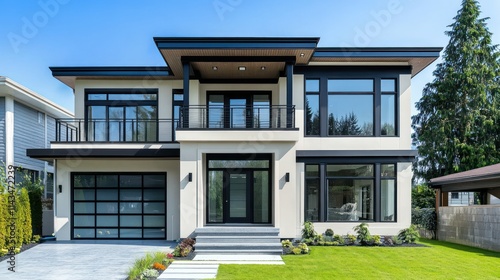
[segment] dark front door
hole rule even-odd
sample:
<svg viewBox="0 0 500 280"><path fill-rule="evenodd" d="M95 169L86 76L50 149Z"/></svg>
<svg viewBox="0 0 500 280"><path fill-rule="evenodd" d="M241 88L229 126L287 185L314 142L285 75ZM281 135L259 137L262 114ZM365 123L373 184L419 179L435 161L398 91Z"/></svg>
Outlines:
<svg viewBox="0 0 500 280"><path fill-rule="evenodd" d="M225 222L230 223L249 223L253 222L251 207L252 194L251 192L251 171L234 171L228 170L225 174L225 178L226 192L224 197L225 201L224 205L225 215Z"/></svg>
<svg viewBox="0 0 500 280"><path fill-rule="evenodd" d="M237 157L225 155L210 155L208 161L207 180L207 223L261 223L266 224L271 222L271 176L270 161L266 155L262 156L258 159L242 160ZM260 157L254 155L251 157Z"/></svg>

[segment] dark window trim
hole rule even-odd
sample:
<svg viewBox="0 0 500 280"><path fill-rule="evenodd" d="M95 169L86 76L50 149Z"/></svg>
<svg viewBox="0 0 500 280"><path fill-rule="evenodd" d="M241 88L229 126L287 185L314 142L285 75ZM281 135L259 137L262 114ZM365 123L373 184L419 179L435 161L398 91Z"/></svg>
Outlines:
<svg viewBox="0 0 500 280"><path fill-rule="evenodd" d="M360 161L346 162L344 161L334 162L316 158L316 161L312 162L305 162L304 173L307 165L319 165L319 171L320 188L319 199L319 220L312 222L325 223L359 223L365 221L365 220L351 221L327 221L328 201L328 179L340 179L369 180L373 180L374 185L373 196L374 205L373 206L373 220L366 220L368 223L398 223L398 202L397 198L398 194L397 173L397 161L380 162L373 159L366 159L369 161ZM326 176L326 170L328 164L341 165L346 165L357 164L364 165L369 164L374 167L374 177L360 177ZM394 180L394 186L395 190L394 197L394 221L384 221L381 215L381 184L382 180ZM381 177L381 164L394 164L395 168L395 177ZM304 217L307 218L307 188L306 181L309 177L305 176L304 183L305 194L304 197Z"/></svg>
<svg viewBox="0 0 500 280"><path fill-rule="evenodd" d="M167 202L167 198L168 194L167 189L167 172L70 172L70 197L71 201L70 214L70 228L71 232L70 235L72 240L141 240L145 239L150 240L165 240L167 237L167 211L168 207ZM117 213L99 213L99 215L106 216L118 216L118 225L115 227L100 227L96 225L97 209L97 203L104 203L109 202L118 203L122 202L120 199L120 191L123 189L139 189L137 188L120 188L119 181L120 175L141 175L141 187L142 199L132 201L123 199L123 202L144 203L144 189L164 189L165 193L165 201L146 201L149 202L164 202L165 205L164 214L144 213L144 208L141 209L141 213L125 213L125 216L141 216L141 223L142 237L138 238L134 238L128 237L124 238L120 238L120 234L119 230L122 228L130 228L139 229L136 227L120 227L120 213L118 208ZM74 202L90 202L84 200L74 200L74 179L75 175L93 175L95 184L97 183L96 176L103 175L118 175L118 187L99 187L95 186L91 188L75 188L80 189L95 190L94 198L91 202L94 203L94 213L74 213ZM164 237L146 238L144 236L144 229L159 229L159 227L144 227L144 215L149 216L164 216L165 218ZM95 233L95 238L75 238L74 233L75 226L74 221L74 216L94 216L95 225L94 227L86 226L78 226L75 228L81 228L94 229ZM164 188L150 187L144 187L144 175L163 175L165 184ZM118 200L97 200L97 190L101 189L111 189L118 190ZM97 238L97 228L103 228L118 229L118 238Z"/></svg>
<svg viewBox="0 0 500 280"><path fill-rule="evenodd" d="M307 135L306 128L304 131L304 137L354 137L358 138L371 137L400 137L400 98L401 94L400 83L400 76L404 74L411 74L412 66L315 66L297 66L293 69L295 74L304 74L304 105L305 103L305 96L307 93L305 89L305 81L320 79L320 135ZM328 94L374 94L373 122L374 135L328 135ZM381 135L381 94L381 79L394 79L396 82L395 107L395 135ZM329 79L374 79L374 92L329 92L327 87ZM304 118L304 128L306 124L306 118Z"/></svg>
<svg viewBox="0 0 500 280"><path fill-rule="evenodd" d="M209 168L209 161L212 160L269 160L269 168L239 168L239 170L246 171L269 171L268 179L269 189L268 196L269 202L268 217L269 223L258 223L252 222L252 224L257 224L268 225L273 223L273 177L274 179L273 170L273 154L228 154L214 153L212 154L206 154L205 161L205 179L205 190L208 195L209 181L208 171L223 171L225 175L225 173L229 171L238 171L238 169L224 168ZM209 207L205 200L205 225L216 225L221 223L209 222ZM223 206L223 215L229 214L227 212ZM226 190L223 189L223 195L226 196ZM253 178L251 178L251 185L253 185ZM251 202L253 212L253 198ZM227 223L224 218L223 216L223 223ZM204 199L208 199L208 196L207 197ZM253 213L252 218L253 220Z"/></svg>
<svg viewBox="0 0 500 280"><path fill-rule="evenodd" d="M175 100L175 95L182 94L184 97L183 93L183 89L173 89L172 92L172 141L176 141L175 136L175 132L178 126L178 122L180 121L180 116L182 109L183 104L184 106L184 99L182 100ZM174 111L175 106L179 106L179 116L175 116L175 109Z"/></svg>
<svg viewBox="0 0 500 280"><path fill-rule="evenodd" d="M156 88L85 88L84 113L84 117L85 121L84 125L85 137L86 137L85 141L89 141L89 133L88 129L89 119L89 114L88 110L89 106L106 106L106 115L107 131L109 132L109 107L132 106L152 106L156 107L156 118L151 120L156 121L156 142L159 138L159 130L158 121L159 117L158 94L159 90ZM156 94L156 100L108 100L108 98L105 100L88 100L88 95L97 93L104 94L114 94L118 93L129 94ZM107 137L107 141L90 141L93 142L114 142L109 140L110 136L108 132ZM121 143L130 141L115 141Z"/></svg>

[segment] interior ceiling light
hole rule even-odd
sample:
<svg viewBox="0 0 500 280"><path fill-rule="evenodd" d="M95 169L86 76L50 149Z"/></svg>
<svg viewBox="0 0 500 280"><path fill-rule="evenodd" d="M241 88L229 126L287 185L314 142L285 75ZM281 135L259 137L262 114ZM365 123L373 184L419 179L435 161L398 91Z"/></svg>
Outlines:
<svg viewBox="0 0 500 280"><path fill-rule="evenodd" d="M246 67L244 66L240 66L239 65L238 70L243 71L247 70L246 69Z"/></svg>
<svg viewBox="0 0 500 280"><path fill-rule="evenodd" d="M264 70L262 71L266 70L266 67L265 66L261 66L261 70Z"/></svg>
<svg viewBox="0 0 500 280"><path fill-rule="evenodd" d="M218 69L218 67L217 66L214 66L213 65L212 70L217 71Z"/></svg>

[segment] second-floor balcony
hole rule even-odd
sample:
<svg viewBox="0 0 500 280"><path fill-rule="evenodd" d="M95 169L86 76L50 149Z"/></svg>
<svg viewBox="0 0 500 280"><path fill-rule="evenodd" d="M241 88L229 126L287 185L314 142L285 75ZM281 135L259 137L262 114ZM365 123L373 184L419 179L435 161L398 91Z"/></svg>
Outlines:
<svg viewBox="0 0 500 280"><path fill-rule="evenodd" d="M56 142L125 142L129 143L146 142L170 142L175 141L175 131L177 121L170 119L141 120L133 119L93 119L89 120L81 119L58 119L56 122Z"/></svg>
<svg viewBox="0 0 500 280"><path fill-rule="evenodd" d="M272 106L190 106L182 108L179 124L179 128L184 129L233 129L237 130L254 129L265 129L278 130L295 128L295 106L277 105Z"/></svg>
<svg viewBox="0 0 500 280"><path fill-rule="evenodd" d="M218 130L286 130L295 128L295 106L275 106L233 106L229 107L219 106L192 106L180 108L180 119L79 119L56 119L56 129L55 142L95 142L106 143L110 142L141 143L175 142L177 129L188 130L195 129Z"/></svg>

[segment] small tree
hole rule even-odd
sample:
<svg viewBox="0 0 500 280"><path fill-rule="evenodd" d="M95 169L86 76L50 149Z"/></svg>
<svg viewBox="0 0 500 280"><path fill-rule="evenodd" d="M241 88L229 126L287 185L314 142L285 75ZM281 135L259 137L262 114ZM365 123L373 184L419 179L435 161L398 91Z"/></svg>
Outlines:
<svg viewBox="0 0 500 280"><path fill-rule="evenodd" d="M424 184L423 183L412 188L412 208L434 208L435 206L435 190Z"/></svg>
<svg viewBox="0 0 500 280"><path fill-rule="evenodd" d="M32 231L34 235L42 235L42 220L43 214L42 201L43 189L44 187L40 179L33 180L28 173L24 173L23 181L17 186L20 188L26 189L28 192L30 207L31 219L31 223Z"/></svg>

